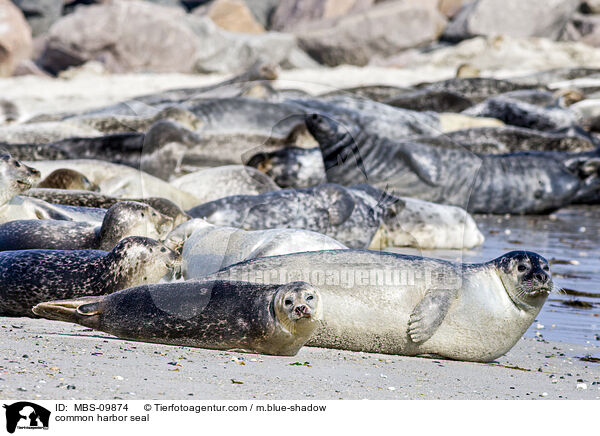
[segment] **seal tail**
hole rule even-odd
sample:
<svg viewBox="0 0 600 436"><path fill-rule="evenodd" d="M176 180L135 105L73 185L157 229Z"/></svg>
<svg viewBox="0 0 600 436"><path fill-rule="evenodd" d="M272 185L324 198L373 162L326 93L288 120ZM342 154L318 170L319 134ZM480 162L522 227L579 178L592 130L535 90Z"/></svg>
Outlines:
<svg viewBox="0 0 600 436"><path fill-rule="evenodd" d="M101 306L104 296L92 296L77 299L67 300L59 300L41 303L37 305L32 309L35 314L44 318L79 324L88 327L95 329L99 329L102 312Z"/></svg>

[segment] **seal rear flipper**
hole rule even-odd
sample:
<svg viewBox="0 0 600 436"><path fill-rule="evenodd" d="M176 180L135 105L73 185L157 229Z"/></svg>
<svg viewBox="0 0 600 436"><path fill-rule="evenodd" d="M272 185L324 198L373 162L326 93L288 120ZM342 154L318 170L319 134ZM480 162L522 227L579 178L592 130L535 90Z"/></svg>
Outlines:
<svg viewBox="0 0 600 436"><path fill-rule="evenodd" d="M32 311L37 315L48 319L61 321L75 323L88 327L96 329L100 328L100 316L102 312L101 303L105 297L103 296L91 296L70 300L60 300L41 303L33 307Z"/></svg>
<svg viewBox="0 0 600 436"><path fill-rule="evenodd" d="M430 289L425 295L412 312L409 319L408 328L408 334L413 343L422 343L431 338L443 321L447 313L451 303L457 294L457 290L453 289Z"/></svg>

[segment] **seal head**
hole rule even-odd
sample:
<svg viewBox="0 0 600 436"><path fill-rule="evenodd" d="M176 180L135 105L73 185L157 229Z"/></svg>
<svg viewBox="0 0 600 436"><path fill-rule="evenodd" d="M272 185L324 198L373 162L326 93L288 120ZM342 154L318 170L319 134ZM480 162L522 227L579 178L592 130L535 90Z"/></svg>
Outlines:
<svg viewBox="0 0 600 436"><path fill-rule="evenodd" d="M315 329L315 321L322 319L322 305L319 293L310 285L304 282L292 282L281 287L276 294L274 299L273 306L275 315L280 324L291 334L304 333Z"/></svg>
<svg viewBox="0 0 600 436"><path fill-rule="evenodd" d="M147 204L130 201L125 201L114 204L105 214L100 232L99 239L101 241L99 249L110 250L122 239L127 236L142 235L154 239L161 239L169 233L173 228L173 218L162 214Z"/></svg>
<svg viewBox="0 0 600 436"><path fill-rule="evenodd" d="M498 274L505 288L507 293L516 306L526 311L535 310L539 310L546 300L549 294L553 289L553 282L550 275L549 262L541 256L535 253L527 251L512 251L490 262L497 268Z"/></svg>
<svg viewBox="0 0 600 436"><path fill-rule="evenodd" d="M4 204L10 200L15 196L25 191L33 186L39 180L41 175L39 171L26 165L11 157L10 154L4 153L0 155L0 204Z"/></svg>

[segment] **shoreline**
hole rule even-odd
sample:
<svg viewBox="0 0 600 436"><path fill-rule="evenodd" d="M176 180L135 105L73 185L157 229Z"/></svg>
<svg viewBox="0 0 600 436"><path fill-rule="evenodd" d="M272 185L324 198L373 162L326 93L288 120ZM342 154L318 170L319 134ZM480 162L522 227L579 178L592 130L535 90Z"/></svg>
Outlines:
<svg viewBox="0 0 600 436"><path fill-rule="evenodd" d="M600 399L600 362L582 361L580 357L600 358L600 344L581 345L523 338L506 354L492 363L474 363L422 357L410 357L305 347L294 357L270 356L147 343L123 340L73 324L37 319L0 317L0 357L0 399L88 399L103 400L107 399L214 400L254 400L411 399Z"/></svg>

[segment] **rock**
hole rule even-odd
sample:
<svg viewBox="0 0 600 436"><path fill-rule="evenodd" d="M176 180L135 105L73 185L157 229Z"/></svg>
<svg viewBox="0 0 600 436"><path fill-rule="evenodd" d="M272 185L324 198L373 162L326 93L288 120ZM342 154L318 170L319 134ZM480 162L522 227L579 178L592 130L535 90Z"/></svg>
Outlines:
<svg viewBox="0 0 600 436"><path fill-rule="evenodd" d="M288 31L302 23L324 19L328 19L342 16L355 11L365 10L373 5L374 0L282 0L272 15L271 28L275 30Z"/></svg>
<svg viewBox="0 0 600 436"><path fill-rule="evenodd" d="M245 0L245 3L252 13L257 21L265 28L270 28L270 24L272 15L275 9L279 3L279 0Z"/></svg>
<svg viewBox="0 0 600 436"><path fill-rule="evenodd" d="M63 8L63 0L12 0L23 12L31 28L33 36L36 36L44 33L61 17Z"/></svg>
<svg viewBox="0 0 600 436"><path fill-rule="evenodd" d="M233 32L246 33L265 33L264 27L258 23L246 5L242 0L215 0L206 8L198 8L198 12L207 16L218 26L223 29Z"/></svg>
<svg viewBox="0 0 600 436"><path fill-rule="evenodd" d="M197 54L194 70L198 72L242 72L248 69L258 61L275 65L281 65L289 68L302 67L306 66L305 60L297 45L296 39L293 35L274 32L269 32L257 35L251 34L231 33L218 28L209 18L190 15L187 23L200 40L200 49Z"/></svg>
<svg viewBox="0 0 600 436"><path fill-rule="evenodd" d="M319 62L332 66L343 64L365 65L373 56L386 57L405 49L427 43L437 39L446 23L446 19L437 9L437 0L397 0L377 4L366 11L353 13L339 18L322 20L300 26L294 30L299 39L301 47Z"/></svg>
<svg viewBox="0 0 600 436"><path fill-rule="evenodd" d="M276 65L290 63L293 53L298 50L295 36L273 32L257 35L233 33L222 30L208 18L186 13L183 9L162 6L135 0L128 0L79 8L72 14L62 18L50 30L44 51L38 59L38 65L54 74L67 68L93 60L101 62L109 72L208 72L236 73L246 70L259 60Z"/></svg>
<svg viewBox="0 0 600 436"><path fill-rule="evenodd" d="M131 0L78 8L73 14L63 17L50 30L44 51L38 60L40 66L54 74L71 66L76 66L90 60L99 60L112 72L138 72L148 70L156 72L191 72L194 68L196 54L200 48L200 43L192 30L185 25L185 14L183 10Z"/></svg>
<svg viewBox="0 0 600 436"><path fill-rule="evenodd" d="M410 56L405 55L395 56L377 63L382 66L395 65L409 65L413 68L424 67L431 69L450 69L455 71L462 65L467 64L472 68L487 72L498 70L520 72L537 70L541 71L555 68L600 67L600 51L583 43L575 42L557 42L540 38L514 38L503 36L497 37L478 37L464 41L456 45L442 48L424 53L411 52Z"/></svg>
<svg viewBox="0 0 600 436"><path fill-rule="evenodd" d="M506 35L514 37L542 37L557 40L568 21L579 5L580 0L478 0L463 7L448 26L443 35L443 39L455 42L476 36L487 35Z"/></svg>
<svg viewBox="0 0 600 436"><path fill-rule="evenodd" d="M8 0L0 0L0 76L10 76L13 72L19 62L29 57L32 49L32 38L31 31L23 15L19 9Z"/></svg>

